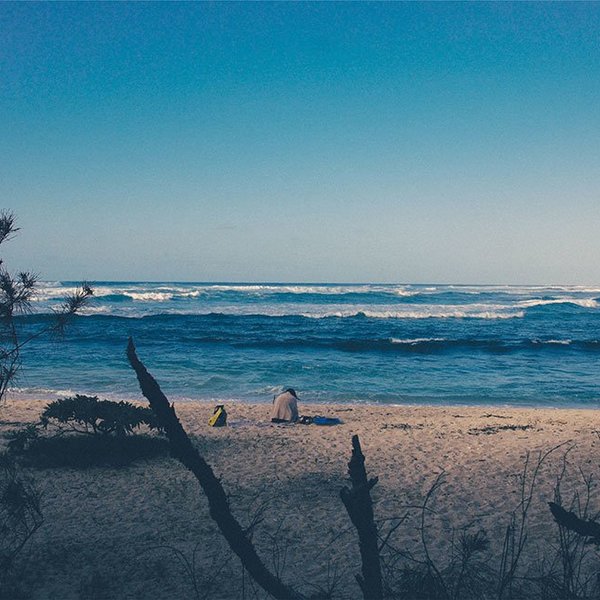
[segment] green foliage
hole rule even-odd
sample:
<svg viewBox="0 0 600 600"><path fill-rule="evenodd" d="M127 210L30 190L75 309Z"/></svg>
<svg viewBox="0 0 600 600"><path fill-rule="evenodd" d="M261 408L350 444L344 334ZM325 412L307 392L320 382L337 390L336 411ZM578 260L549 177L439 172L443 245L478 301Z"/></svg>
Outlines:
<svg viewBox="0 0 600 600"><path fill-rule="evenodd" d="M38 279L36 274L29 272L10 273L5 267L0 257L0 403L4 398L10 384L21 368L21 352L24 346L43 334L62 331L70 318L83 308L93 294L92 288L85 283L72 294L66 297L61 307L55 314L56 318L51 323L26 337L21 336L15 317L31 310L31 304L34 298ZM19 231L14 214L3 209L0 213L0 244L10 240Z"/></svg>
<svg viewBox="0 0 600 600"><path fill-rule="evenodd" d="M45 429L51 424L58 427L67 426L72 430L81 433L96 435L113 435L121 437L133 433L135 429L145 426L151 429L160 429L154 414L150 408L137 406L127 402L116 402L105 400L100 400L95 396L76 395L49 403L42 413L40 422Z"/></svg>
<svg viewBox="0 0 600 600"><path fill-rule="evenodd" d="M150 408L137 406L127 402L115 402L82 395L78 395L49 403L43 411L39 422L9 433L8 448L26 465L40 468L61 467L84 468L95 466L123 467L138 459L166 455L168 451L168 443L164 439L154 436L133 434L142 427L152 430L162 431L156 422L154 414Z"/></svg>

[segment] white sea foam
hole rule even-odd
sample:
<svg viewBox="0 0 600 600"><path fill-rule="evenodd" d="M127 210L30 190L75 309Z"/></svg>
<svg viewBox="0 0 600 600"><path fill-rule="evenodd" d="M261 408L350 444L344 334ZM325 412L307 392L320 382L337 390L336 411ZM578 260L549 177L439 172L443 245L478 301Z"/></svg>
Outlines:
<svg viewBox="0 0 600 600"><path fill-rule="evenodd" d="M67 397L75 395L77 393L71 389L55 389L40 387L10 387L8 390L9 395L15 395L25 397L34 397L38 398L51 396L56 397Z"/></svg>
<svg viewBox="0 0 600 600"><path fill-rule="evenodd" d="M178 294L181 297L189 298L193 298L198 297L204 293L206 293L201 290L195 290L191 291L183 291Z"/></svg>
<svg viewBox="0 0 600 600"><path fill-rule="evenodd" d="M281 393L283 390L282 386L274 386L270 385L268 386L264 386L254 390L258 396L269 396Z"/></svg>
<svg viewBox="0 0 600 600"><path fill-rule="evenodd" d="M354 293L370 294L385 291L389 293L396 292L393 286L363 284L365 285L284 285L254 284L207 284L200 287L207 292L242 292L254 294L280 294L285 293L289 294L340 295ZM413 292L405 292L410 295Z"/></svg>
<svg viewBox="0 0 600 600"><path fill-rule="evenodd" d="M486 286L446 285L376 284L253 284L239 283L223 284L201 283L133 283L125 282L121 284L112 282L106 283L98 282L92 284L97 297L124 294L138 298L156 301L168 301L174 296L195 297L217 293L228 292L258 296L287 293L301 295L305 294L322 295L366 294L380 293L406 297L422 294L432 295L456 292L471 295L497 293L521 296L523 301L534 301L529 296L564 294L576 295L575 300L586 300L578 295L600 293L600 288L591 286L524 286L492 285ZM59 282L41 282L37 291L37 300L49 300L61 297L76 290L76 286L70 283L66 285Z"/></svg>
<svg viewBox="0 0 600 600"><path fill-rule="evenodd" d="M137 301L149 301L160 302L167 301L173 299L173 293L169 292L125 292L122 294Z"/></svg>
<svg viewBox="0 0 600 600"><path fill-rule="evenodd" d="M317 305L307 306L302 304L294 305L278 305L244 306L243 312L239 312L241 307L224 307L214 312L222 312L229 315L232 308L235 314L254 314L270 316L301 316L309 318L328 318L332 317L345 318L362 316L370 318L387 319L397 318L410 319L443 318L468 318L491 319L519 318L524 316L524 311L501 305L484 305L480 304L466 305L382 305L374 306L344 305Z"/></svg>
<svg viewBox="0 0 600 600"><path fill-rule="evenodd" d="M372 318L401 318L405 319L450 318L505 319L523 317L527 309L539 306L568 303L590 309L598 309L600 302L590 294L600 291L596 288L581 286L486 286L379 284L281 284L143 283L125 283L106 282L93 284L94 298L82 314L112 314L117 316L134 317L162 314L204 315L212 313L220 313L229 315L302 316L314 318L366 316ZM39 286L34 312L49 312L58 300L77 289L74 285L47 281ZM384 304L374 303L374 298L369 298L369 302L341 303L320 302L319 296L340 296L348 294L382 294L390 299ZM450 292L471 295L474 301L460 304L437 304L442 295ZM400 299L422 294L424 300L431 296L431 302L411 303ZM298 301L281 302L281 294L298 295ZM239 295L226 302L227 291ZM489 295L495 293L499 294L495 303ZM310 302L302 295L314 295ZM478 302L477 294L486 294ZM130 302L117 302L128 298ZM245 294L250 301L244 301Z"/></svg>
<svg viewBox="0 0 600 600"><path fill-rule="evenodd" d="M530 308L540 306L558 304L573 304L585 308L598 308L599 305L596 299L586 298L562 297L564 298L542 299L536 299L524 300L517 302L518 306L525 308Z"/></svg>
<svg viewBox="0 0 600 600"><path fill-rule="evenodd" d="M213 293L234 292L242 294L257 295L286 294L342 295L352 293L360 294L387 293L403 296L410 296L420 293L420 290L410 290L400 286L362 284L364 285L283 285L261 284L195 284L175 285L153 284L131 284L120 286L111 285L109 286L98 283L93 285L95 297L101 297L115 295L125 295L137 300L168 301L175 296L188 297L196 297ZM38 289L38 300L47 300L61 297L76 290L75 286L66 287L55 283L46 283Z"/></svg>
<svg viewBox="0 0 600 600"><path fill-rule="evenodd" d="M41 302L51 300L61 299L68 295L76 292L78 287L64 287L60 286L56 287L44 286L39 286L35 291L35 293L32 299L35 302Z"/></svg>
<svg viewBox="0 0 600 600"><path fill-rule="evenodd" d="M86 315L104 314L109 315L117 314L117 311L110 306L104 305L89 305L84 307L79 314Z"/></svg>
<svg viewBox="0 0 600 600"><path fill-rule="evenodd" d="M364 317L378 319L414 319L447 318L499 319L523 318L525 311L506 308L499 310L477 310L462 307L424 306L412 307L413 310L393 308L375 307L370 308L351 306L336 307L312 306L301 305L296 307L284 306L263 306L216 305L197 307L158 307L150 303L141 303L136 306L88 306L81 312L82 316L92 316L101 314L129 318L137 318L162 315L201 316L216 314L231 316L304 317L314 319Z"/></svg>
<svg viewBox="0 0 600 600"><path fill-rule="evenodd" d="M448 340L445 338L418 338L408 339L390 338L390 342L393 344L408 345L415 345L423 343L439 342L443 342Z"/></svg>

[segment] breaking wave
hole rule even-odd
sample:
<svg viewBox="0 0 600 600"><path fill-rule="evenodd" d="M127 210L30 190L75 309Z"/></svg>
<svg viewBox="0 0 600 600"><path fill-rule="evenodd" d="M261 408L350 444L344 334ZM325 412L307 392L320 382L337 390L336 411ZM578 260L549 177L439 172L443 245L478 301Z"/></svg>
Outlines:
<svg viewBox="0 0 600 600"><path fill-rule="evenodd" d="M380 339L357 338L345 339L331 339L315 337L307 338L289 338L249 339L238 341L226 338L195 338L196 343L227 343L237 348L302 349L322 349L327 348L349 352L365 353L374 352L436 354L451 352L476 352L501 354L526 351L534 352L571 350L600 352L600 340L593 339L585 340L494 339L413 338L403 339L394 338Z"/></svg>
<svg viewBox="0 0 600 600"><path fill-rule="evenodd" d="M527 316L529 311L554 310L599 310L598 288L571 286L480 286L385 284L301 284L139 283L101 282L94 285L94 297L84 313L88 315L101 314L137 318L160 314L183 315L223 314L227 315L300 316L312 319L344 318L397 319L413 320L422 319L471 319L486 320L519 319ZM44 314L52 312L65 295L73 293L77 288L73 283L50 282L40 286L33 305L33 312Z"/></svg>
<svg viewBox="0 0 600 600"><path fill-rule="evenodd" d="M174 398L225 399L229 398L270 399L280 385L293 385L309 398L349 400L347 390L353 390L353 399L380 402L425 398L456 402L487 401L546 403L567 402L599 403L600 378L597 367L600 349L600 288L592 286L487 286L384 284L292 284L141 282L92 282L95 295L85 310L66 331L67 344L40 336L24 348L26 369L19 385L48 395L68 387L81 393L138 397L140 393L123 356L128 337L132 335ZM25 336L48 326L64 295L76 291L74 282L48 282L40 286L31 314L17 317Z"/></svg>
<svg viewBox="0 0 600 600"><path fill-rule="evenodd" d="M584 298L564 297L566 298L542 299L537 299L523 300L518 302L518 306L525 308L529 308L552 305L570 305L579 306L583 308L597 308L600 306L597 299L593 298Z"/></svg>

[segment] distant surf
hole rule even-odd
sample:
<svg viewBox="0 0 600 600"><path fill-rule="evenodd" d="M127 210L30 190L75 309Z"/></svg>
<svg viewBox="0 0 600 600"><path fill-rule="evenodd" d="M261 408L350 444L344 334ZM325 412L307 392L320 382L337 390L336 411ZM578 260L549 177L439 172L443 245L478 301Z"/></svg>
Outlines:
<svg viewBox="0 0 600 600"><path fill-rule="evenodd" d="M522 405L595 406L600 399L600 286L497 286L382 284L307 284L94 282L95 299L67 332L64 341L39 338L26 349L20 384L21 392L48 398L68 390L104 395L137 397L137 386L123 354L128 336L134 335L142 356L173 398L268 401L278 386L294 385L306 400L325 401L463 403L496 403ZM75 282L44 282L40 286L30 314L20 318L20 325L31 333L50 317Z"/></svg>

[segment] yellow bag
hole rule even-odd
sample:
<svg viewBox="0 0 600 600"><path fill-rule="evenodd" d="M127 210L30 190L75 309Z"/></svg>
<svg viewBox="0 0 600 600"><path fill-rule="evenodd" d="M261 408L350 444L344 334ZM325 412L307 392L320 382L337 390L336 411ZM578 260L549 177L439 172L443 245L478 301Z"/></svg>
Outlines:
<svg viewBox="0 0 600 600"><path fill-rule="evenodd" d="M208 421L209 426L213 427L217 427L226 426L227 422L227 414L225 410L224 405L217 405L214 410L212 417Z"/></svg>

